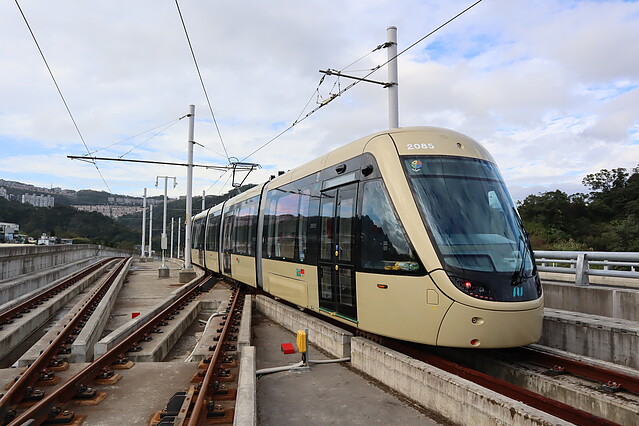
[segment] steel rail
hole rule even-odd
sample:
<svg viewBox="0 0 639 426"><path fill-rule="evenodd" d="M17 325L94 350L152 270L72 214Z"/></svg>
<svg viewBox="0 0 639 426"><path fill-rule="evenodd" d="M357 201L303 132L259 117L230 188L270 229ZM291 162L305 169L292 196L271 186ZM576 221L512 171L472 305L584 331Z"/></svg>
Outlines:
<svg viewBox="0 0 639 426"><path fill-rule="evenodd" d="M211 275L204 275L196 282L190 290L186 292L158 314L149 320L111 349L72 377L46 397L29 408L8 425L13 426L27 424L35 426L47 421L53 409L60 408L78 393L82 385L89 383L99 376L103 369L108 368L122 355L126 353L131 346L141 340L143 336L155 328L171 314L178 306L187 304L195 298L201 287L208 279L212 279Z"/></svg>
<svg viewBox="0 0 639 426"><path fill-rule="evenodd" d="M587 412L520 387L500 379L495 378L488 375L426 352L422 349L410 344L397 341L386 341L385 346L403 353L409 356L422 361L510 398L572 423L586 426L609 425L618 425L615 423Z"/></svg>
<svg viewBox="0 0 639 426"><path fill-rule="evenodd" d="M80 324L90 312L92 312L103 297L125 265L127 259L122 259L111 271L108 275L82 307L64 327L62 331L56 336L32 364L21 374L4 395L0 399L0 419L5 419L10 408L19 404L24 398L29 388L35 386L41 372L49 367L52 359L57 356L61 346L66 343L68 338L72 336L72 332L81 328Z"/></svg>
<svg viewBox="0 0 639 426"><path fill-rule="evenodd" d="M225 342L230 332L233 322L241 292L241 286L238 285L235 292L231 306L228 310L229 314L224 325L217 345L212 356L200 388L198 396L195 403L190 417L188 421L188 426L198 426L204 423L207 416L207 399L210 399L210 386L215 375L216 369L219 363Z"/></svg>
<svg viewBox="0 0 639 426"><path fill-rule="evenodd" d="M24 301L23 302L0 313L0 326L31 310L36 308L40 301L51 298L53 296L59 293L66 288L76 283L104 265L117 258L108 258L95 263L79 271L72 274L61 282L46 290L32 298Z"/></svg>
<svg viewBox="0 0 639 426"><path fill-rule="evenodd" d="M628 375L598 366L548 353L531 347L514 348L510 352L521 356L525 361L541 365L552 369L557 366L563 368L563 372L569 374L604 384L612 382L621 386L617 390L623 390L637 394L639 394L639 377Z"/></svg>

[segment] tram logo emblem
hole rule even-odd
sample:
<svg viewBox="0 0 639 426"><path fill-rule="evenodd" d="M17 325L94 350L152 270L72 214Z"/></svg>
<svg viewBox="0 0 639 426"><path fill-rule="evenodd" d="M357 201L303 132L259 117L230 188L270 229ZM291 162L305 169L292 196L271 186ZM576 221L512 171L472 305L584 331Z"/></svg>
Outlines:
<svg viewBox="0 0 639 426"><path fill-rule="evenodd" d="M512 297L522 297L524 293L524 291L523 287L517 286L515 287L513 287L513 292Z"/></svg>
<svg viewBox="0 0 639 426"><path fill-rule="evenodd" d="M416 172L420 170L421 169L423 164L422 163L420 160L414 160L411 162L411 166L412 170Z"/></svg>
<svg viewBox="0 0 639 426"><path fill-rule="evenodd" d="M303 269L297 268L296 271L296 276L300 277L305 275L305 270Z"/></svg>

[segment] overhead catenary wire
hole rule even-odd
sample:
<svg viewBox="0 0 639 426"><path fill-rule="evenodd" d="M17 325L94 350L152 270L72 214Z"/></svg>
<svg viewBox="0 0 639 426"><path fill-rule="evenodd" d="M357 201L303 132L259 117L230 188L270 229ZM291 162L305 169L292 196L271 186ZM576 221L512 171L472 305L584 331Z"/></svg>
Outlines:
<svg viewBox="0 0 639 426"><path fill-rule="evenodd" d="M354 82L328 97L315 108L305 115L300 118L301 114L291 125L263 144L242 159L244 161L270 144L292 129L298 124L303 121L338 97L362 81L356 79ZM365 79L390 62L414 47L461 16L482 2L484 0L479 0L464 9L407 47L385 62L373 68L362 78ZM373 51L386 47L386 42L376 47ZM368 54L345 67L343 69L351 66L367 56ZM320 82L324 81L322 76Z"/></svg>
<svg viewBox="0 0 639 426"><path fill-rule="evenodd" d="M113 143L105 147L100 148L93 151L88 154L92 155L98 152L103 151L117 145L127 141L135 138L144 134L165 126L170 126L185 118L189 115L185 115L181 117L162 124L134 135ZM167 129L162 129L165 130Z"/></svg>
<svg viewBox="0 0 639 426"><path fill-rule="evenodd" d="M212 118L218 135L224 151L227 161L230 162L230 158L219 128L212 106L206 87L204 83L194 51L183 16L179 5L178 0L175 0L175 2L177 9L182 25L196 69Z"/></svg>
<svg viewBox="0 0 639 426"><path fill-rule="evenodd" d="M87 155L92 155L85 140L74 117L66 100L47 60L27 19L18 1L19 0L14 0L17 7L28 29L52 79L59 95L64 105L83 144L87 151ZM111 192L111 190L96 162L94 160L92 163L95 167L97 171L109 192Z"/></svg>
<svg viewBox="0 0 639 426"><path fill-rule="evenodd" d="M123 157L147 142L152 139L156 136L162 133L166 130L171 127L179 121L180 120L177 120L170 123L157 132L151 135L151 136L140 143L136 145L123 154L118 157L119 159L123 158Z"/></svg>

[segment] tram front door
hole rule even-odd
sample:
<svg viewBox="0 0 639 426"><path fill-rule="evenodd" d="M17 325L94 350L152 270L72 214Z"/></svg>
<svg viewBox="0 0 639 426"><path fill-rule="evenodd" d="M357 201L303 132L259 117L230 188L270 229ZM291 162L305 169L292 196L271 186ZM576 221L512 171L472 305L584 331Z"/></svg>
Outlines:
<svg viewBox="0 0 639 426"><path fill-rule="evenodd" d="M321 195L320 214L321 226L320 230L319 289L319 304L321 310L335 313L350 320L357 320L355 279L354 250L355 246L354 229L357 200L357 184L351 184L325 191Z"/></svg>

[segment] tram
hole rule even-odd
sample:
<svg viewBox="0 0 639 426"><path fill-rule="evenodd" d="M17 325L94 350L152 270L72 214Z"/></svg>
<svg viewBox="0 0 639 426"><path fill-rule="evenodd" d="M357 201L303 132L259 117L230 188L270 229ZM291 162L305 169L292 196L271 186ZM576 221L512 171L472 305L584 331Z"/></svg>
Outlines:
<svg viewBox="0 0 639 426"><path fill-rule="evenodd" d="M515 347L536 342L540 337L543 318L543 294L533 252L521 220L491 154L477 142L455 131L434 127L411 127L383 131L354 141L253 188L193 217L192 260L201 267L264 291L299 306L337 319L366 332L413 342L450 347L481 348Z"/></svg>

